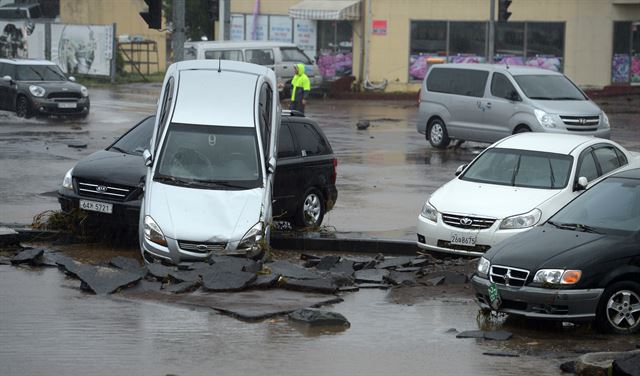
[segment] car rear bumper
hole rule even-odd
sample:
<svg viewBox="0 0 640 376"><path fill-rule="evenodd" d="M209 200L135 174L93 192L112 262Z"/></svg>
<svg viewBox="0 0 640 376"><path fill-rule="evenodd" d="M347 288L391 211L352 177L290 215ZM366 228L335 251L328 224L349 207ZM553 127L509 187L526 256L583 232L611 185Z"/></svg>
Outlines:
<svg viewBox="0 0 640 376"><path fill-rule="evenodd" d="M138 226L141 200L121 201L107 200L100 198L86 197L78 195L73 191L62 188L58 192L58 201L63 212L68 213L74 210L79 210L79 203L80 199L104 203L108 203L113 205L113 212L110 214L82 210L90 215L98 217L102 220L110 222L124 223L130 226Z"/></svg>
<svg viewBox="0 0 640 376"><path fill-rule="evenodd" d="M338 194L337 188L333 185L326 188L326 211L329 211L333 209L337 200Z"/></svg>
<svg viewBox="0 0 640 376"><path fill-rule="evenodd" d="M502 304L498 311L533 318L572 321L589 321L594 319L599 301L604 289L551 289L531 287L526 286L519 288L497 285ZM491 282L487 279L474 275L470 281L476 292L476 301L481 308L491 309L488 291Z"/></svg>

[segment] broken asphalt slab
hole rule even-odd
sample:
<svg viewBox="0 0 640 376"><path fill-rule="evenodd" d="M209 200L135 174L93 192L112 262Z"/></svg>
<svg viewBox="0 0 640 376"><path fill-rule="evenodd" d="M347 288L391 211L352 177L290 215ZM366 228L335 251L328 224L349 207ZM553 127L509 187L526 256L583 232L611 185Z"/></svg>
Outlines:
<svg viewBox="0 0 640 376"><path fill-rule="evenodd" d="M256 274L237 270L235 271L223 271L216 269L209 270L203 269L202 274L203 288L210 291L239 291L244 289L251 285L256 280L257 276Z"/></svg>
<svg viewBox="0 0 640 376"><path fill-rule="evenodd" d="M339 313L317 309L310 309L300 309L290 313L288 316L290 320L301 323L317 326L339 326L350 327L350 323L345 316Z"/></svg>
<svg viewBox="0 0 640 376"><path fill-rule="evenodd" d="M140 275L117 269L106 267L99 267L84 265L75 272L77 276L82 282L82 289L90 290L99 295L103 295L110 294L122 288L124 288L137 282L141 279Z"/></svg>
<svg viewBox="0 0 640 376"><path fill-rule="evenodd" d="M393 285L416 285L416 278L415 274L411 273L403 272L391 271L386 279Z"/></svg>
<svg viewBox="0 0 640 376"><path fill-rule="evenodd" d="M364 270L360 270L355 272L355 276L356 282L369 283L383 283L388 276L390 271L383 269L366 269Z"/></svg>
<svg viewBox="0 0 640 376"><path fill-rule="evenodd" d="M276 262L265 264L273 273L281 275L288 278L301 279L317 279L321 277L319 273L313 271L292 263L288 261L276 261Z"/></svg>
<svg viewBox="0 0 640 376"><path fill-rule="evenodd" d="M455 338L476 338L483 339L500 341L504 341L508 340L512 337L512 333L505 331L497 330L499 331L490 331L474 330L469 331L465 331L457 334Z"/></svg>
<svg viewBox="0 0 640 376"><path fill-rule="evenodd" d="M281 287L289 290L308 291L329 294L335 293L338 289L338 285L332 281L327 279L310 279L302 280L287 278L285 282Z"/></svg>
<svg viewBox="0 0 640 376"><path fill-rule="evenodd" d="M44 249L27 249L20 252L11 259L11 263L15 265L20 264L24 264L39 265L39 261L44 253Z"/></svg>

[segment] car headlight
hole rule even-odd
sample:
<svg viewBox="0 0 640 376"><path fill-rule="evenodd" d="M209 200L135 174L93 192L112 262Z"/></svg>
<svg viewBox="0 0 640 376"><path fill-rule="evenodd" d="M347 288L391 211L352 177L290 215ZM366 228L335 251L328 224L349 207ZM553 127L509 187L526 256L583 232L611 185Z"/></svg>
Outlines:
<svg viewBox="0 0 640 376"><path fill-rule="evenodd" d="M549 114L544 111L535 108L534 113L540 125L547 128L555 128L558 126L557 125L553 116L553 115Z"/></svg>
<svg viewBox="0 0 640 376"><path fill-rule="evenodd" d="M505 218L500 225L500 229L520 229L530 227L536 225L539 221L542 214L540 210L536 208L531 211L527 213L509 217Z"/></svg>
<svg viewBox="0 0 640 376"><path fill-rule="evenodd" d="M437 217L438 213L434 206L432 206L427 200L424 205L421 212L421 216L433 222L437 222Z"/></svg>
<svg viewBox="0 0 640 376"><path fill-rule="evenodd" d="M43 87L35 85L30 85L29 88L30 93L35 97L42 97L44 96L46 91L45 90Z"/></svg>
<svg viewBox="0 0 640 376"><path fill-rule="evenodd" d="M245 234L239 243L237 248L240 250L248 250L246 251L258 250L261 244L259 244L263 237L263 222L258 222L249 230Z"/></svg>
<svg viewBox="0 0 640 376"><path fill-rule="evenodd" d="M73 167L66 172L66 173L63 179L62 186L64 188L72 190L73 188L73 183L72 179L73 175L72 176L73 171Z"/></svg>
<svg viewBox="0 0 640 376"><path fill-rule="evenodd" d="M88 97L89 93L87 88L85 86L81 86L80 90L83 97Z"/></svg>
<svg viewBox="0 0 640 376"><path fill-rule="evenodd" d="M481 257L478 262L477 269L477 274L482 277L486 278L488 276L490 265L490 261L486 259L483 257Z"/></svg>
<svg viewBox="0 0 640 376"><path fill-rule="evenodd" d="M559 284L568 285L577 283L581 277L581 270L548 269L542 269L537 271L536 275L534 277L533 282L537 283L546 284Z"/></svg>
<svg viewBox="0 0 640 376"><path fill-rule="evenodd" d="M144 219L144 234L146 239L150 241L163 246L167 246L166 240L160 228L157 224L151 217L147 215Z"/></svg>
<svg viewBox="0 0 640 376"><path fill-rule="evenodd" d="M600 116L600 122L604 127L605 128L610 128L610 123L607 115L605 114L607 113L602 112Z"/></svg>

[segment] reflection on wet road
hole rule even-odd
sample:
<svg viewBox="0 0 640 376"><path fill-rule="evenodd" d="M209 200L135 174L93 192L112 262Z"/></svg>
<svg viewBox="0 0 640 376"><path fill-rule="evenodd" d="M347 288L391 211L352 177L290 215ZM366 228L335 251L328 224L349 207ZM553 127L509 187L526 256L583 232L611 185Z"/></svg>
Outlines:
<svg viewBox="0 0 640 376"><path fill-rule="evenodd" d="M219 375L245 375L252 374L275 375L404 375L417 374L484 375L559 374L558 362L525 356L518 359L486 356L481 353L496 348L497 344L469 339L456 339L454 334L445 331L452 326L459 330L476 329L477 306L468 299L440 300L426 300L413 305L398 305L387 302L387 291L365 290L344 296L345 302L329 308L345 315L351 321L351 328L343 332L323 334L304 330L283 319L268 320L260 323L246 323L210 311L190 309L145 301L129 301L116 296L107 298L83 293L78 289L79 281L65 278L57 269L30 271L9 266L0 266L0 318L0 360L3 375L190 375L214 374Z"/></svg>

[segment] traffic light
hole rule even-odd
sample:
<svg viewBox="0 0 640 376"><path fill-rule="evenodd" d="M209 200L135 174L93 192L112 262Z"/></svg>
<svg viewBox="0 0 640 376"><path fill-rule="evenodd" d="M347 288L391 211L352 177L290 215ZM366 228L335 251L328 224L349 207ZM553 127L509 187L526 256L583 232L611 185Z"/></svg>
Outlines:
<svg viewBox="0 0 640 376"><path fill-rule="evenodd" d="M210 2L209 14L212 21L218 21L219 19L219 0L209 0Z"/></svg>
<svg viewBox="0 0 640 376"><path fill-rule="evenodd" d="M508 9L512 2L512 0L499 0L498 13L498 21L508 21L509 17L513 14L512 13L508 11Z"/></svg>
<svg viewBox="0 0 640 376"><path fill-rule="evenodd" d="M140 15L148 25L149 29L161 29L162 19L162 0L144 0L148 7L148 11L144 12L139 12Z"/></svg>

